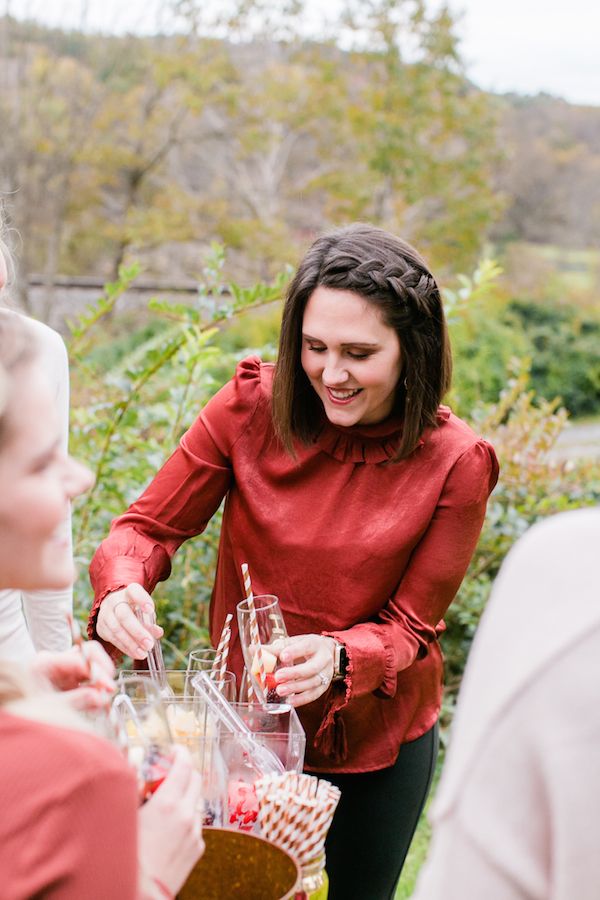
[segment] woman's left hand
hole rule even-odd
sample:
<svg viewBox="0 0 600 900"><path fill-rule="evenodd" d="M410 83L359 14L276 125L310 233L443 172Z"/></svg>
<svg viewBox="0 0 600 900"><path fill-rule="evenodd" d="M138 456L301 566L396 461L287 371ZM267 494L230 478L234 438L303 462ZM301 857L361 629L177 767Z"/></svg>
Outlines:
<svg viewBox="0 0 600 900"><path fill-rule="evenodd" d="M277 693L294 707L303 706L315 700L327 691L333 678L334 668L335 643L333 638L315 634L289 637L279 657L283 667L276 671Z"/></svg>
<svg viewBox="0 0 600 900"><path fill-rule="evenodd" d="M45 651L38 653L32 663L32 670L50 682L55 689L65 692L72 705L79 709L92 710L105 706L115 689L114 677L115 669L111 659L97 641L87 641L80 646L61 653L52 653Z"/></svg>

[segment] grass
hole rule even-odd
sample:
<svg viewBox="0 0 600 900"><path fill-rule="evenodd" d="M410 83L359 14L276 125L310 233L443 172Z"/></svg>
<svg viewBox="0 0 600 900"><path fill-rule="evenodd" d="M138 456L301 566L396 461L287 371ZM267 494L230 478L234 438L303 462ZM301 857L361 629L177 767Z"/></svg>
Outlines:
<svg viewBox="0 0 600 900"><path fill-rule="evenodd" d="M419 871L426 858L431 834L431 829L427 817L428 811L436 790L441 772L442 758L442 752L438 759L432 787L424 809L422 813L411 845L406 860L395 896L395 900L409 900L414 890Z"/></svg>

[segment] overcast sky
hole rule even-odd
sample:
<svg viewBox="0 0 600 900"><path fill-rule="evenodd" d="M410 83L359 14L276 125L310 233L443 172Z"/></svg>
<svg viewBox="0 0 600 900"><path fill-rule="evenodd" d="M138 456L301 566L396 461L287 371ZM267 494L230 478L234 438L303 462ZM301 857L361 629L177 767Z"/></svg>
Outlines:
<svg viewBox="0 0 600 900"><path fill-rule="evenodd" d="M500 92L511 91L528 94L544 91L576 103L600 105L600 0L569 0L560 3L555 0L448 0L451 9L461 16L457 28L469 76L481 88ZM88 28L117 31L152 29L157 20L157 12L164 4L159 0L0 0L0 9L19 16L28 15L52 24L67 27L79 27L83 22ZM324 0L307 0L322 9ZM431 6L438 6L441 0L430 0Z"/></svg>
<svg viewBox="0 0 600 900"><path fill-rule="evenodd" d="M502 92L534 93L545 91L576 103L600 105L600 0L566 0L560 3L555 0L449 0L450 7L454 12L464 11L457 28L462 40L462 54L472 80L482 88Z"/></svg>

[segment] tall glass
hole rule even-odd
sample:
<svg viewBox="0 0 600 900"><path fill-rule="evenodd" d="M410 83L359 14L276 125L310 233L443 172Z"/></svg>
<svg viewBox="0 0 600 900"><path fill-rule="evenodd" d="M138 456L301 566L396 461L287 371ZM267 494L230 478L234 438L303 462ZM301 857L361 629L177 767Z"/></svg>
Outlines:
<svg viewBox="0 0 600 900"><path fill-rule="evenodd" d="M187 658L187 671L206 671L211 669L216 657L217 650L212 647L205 647L203 648L195 649L189 652Z"/></svg>
<svg viewBox="0 0 600 900"><path fill-rule="evenodd" d="M203 825L223 825L227 798L227 773L219 745L219 731L214 719L208 712L204 703L195 697L190 699L182 695L166 703L167 717L174 742L186 747L191 754L193 763L202 778L202 799L199 811Z"/></svg>
<svg viewBox="0 0 600 900"><path fill-rule="evenodd" d="M172 763L173 755L173 742L164 704L158 686L147 677L132 675L120 679L118 683L119 690L113 699L111 716L119 730L120 739L126 750L128 760L137 773L140 798L143 802L149 798L163 781Z"/></svg>
<svg viewBox="0 0 600 900"><path fill-rule="evenodd" d="M278 693L275 674L280 665L279 656L288 636L278 597L266 594L254 596L257 632L252 623L252 617L247 598L237 604L237 612L240 640L246 667L250 675L256 695L263 703L288 705ZM263 665L261 672L260 657ZM260 643L260 655L258 648Z"/></svg>

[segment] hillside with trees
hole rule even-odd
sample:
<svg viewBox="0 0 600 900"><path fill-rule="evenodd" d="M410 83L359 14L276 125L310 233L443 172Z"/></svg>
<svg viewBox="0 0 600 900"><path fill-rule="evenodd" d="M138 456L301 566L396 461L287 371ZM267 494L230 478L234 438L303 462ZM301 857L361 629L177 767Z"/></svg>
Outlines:
<svg viewBox="0 0 600 900"><path fill-rule="evenodd" d="M11 225L24 238L18 249L21 302L27 304L27 276L35 272L51 280L58 274L94 274L114 278L121 263L140 259L147 273L196 278L201 252L214 240L227 244L230 269L241 281L270 276L295 258L312 235L324 227L353 219L369 219L404 235L422 248L437 270L450 274L472 268L486 242L552 244L566 248L594 248L600 215L600 108L579 108L549 97L498 97L480 92L465 77L449 14L427 15L423 3L369 4L346 4L345 29L354 39L341 48L333 42L309 42L300 35L300 13L286 18L286 39L268 41L262 28L242 42L230 21L231 38L203 34L191 16L188 30L165 38L119 37L58 31L4 17L0 22L0 114L4 137L0 151L0 186Z"/></svg>

